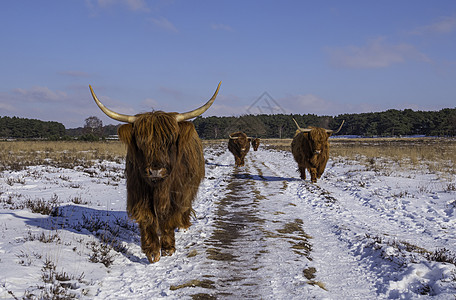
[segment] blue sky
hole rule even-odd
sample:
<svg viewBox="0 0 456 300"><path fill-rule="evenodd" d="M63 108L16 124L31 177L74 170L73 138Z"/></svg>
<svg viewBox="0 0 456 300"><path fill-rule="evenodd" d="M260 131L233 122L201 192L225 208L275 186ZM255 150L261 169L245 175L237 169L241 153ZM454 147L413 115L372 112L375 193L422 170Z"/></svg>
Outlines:
<svg viewBox="0 0 456 300"><path fill-rule="evenodd" d="M219 81L223 83L215 103L203 116L229 116L250 113L292 113L326 115L382 111L389 109L437 110L456 107L456 1L389 0L381 1L267 1L76 0L30 1L16 0L0 2L0 116L14 116L61 122L68 128L83 126L86 117L97 116L106 124L117 124L103 115L92 99L88 87L90 83L101 101L111 109L126 115L155 110L184 112L201 105L211 97Z"/></svg>

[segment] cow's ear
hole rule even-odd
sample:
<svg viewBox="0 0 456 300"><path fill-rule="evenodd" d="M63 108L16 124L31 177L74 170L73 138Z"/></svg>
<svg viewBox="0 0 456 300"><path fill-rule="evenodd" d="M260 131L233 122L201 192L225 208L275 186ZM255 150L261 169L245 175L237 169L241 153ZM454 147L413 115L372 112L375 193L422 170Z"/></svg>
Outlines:
<svg viewBox="0 0 456 300"><path fill-rule="evenodd" d="M327 132L327 137L329 138L332 134L332 132Z"/></svg>
<svg viewBox="0 0 456 300"><path fill-rule="evenodd" d="M132 125L130 124L123 124L125 125L121 125L118 129L118 134L120 141L121 141L127 145L129 145L131 141L132 137Z"/></svg>

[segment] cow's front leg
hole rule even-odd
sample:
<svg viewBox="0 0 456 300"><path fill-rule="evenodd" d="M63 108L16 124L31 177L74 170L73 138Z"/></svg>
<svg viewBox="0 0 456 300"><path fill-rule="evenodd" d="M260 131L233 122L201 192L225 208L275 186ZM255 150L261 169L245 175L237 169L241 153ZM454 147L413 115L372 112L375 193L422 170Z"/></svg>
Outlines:
<svg viewBox="0 0 456 300"><path fill-rule="evenodd" d="M139 225L141 236L141 247L143 252L144 252L150 263L154 263L160 261L160 241L156 230L156 226L152 224L144 223L140 223Z"/></svg>
<svg viewBox="0 0 456 300"><path fill-rule="evenodd" d="M193 210L192 209L188 209L188 210L182 213L181 216L181 224L177 225L177 227L184 229L188 229L191 225L190 216Z"/></svg>
<svg viewBox="0 0 456 300"><path fill-rule="evenodd" d="M240 162L240 166L244 166L245 164L245 154L241 156Z"/></svg>
<svg viewBox="0 0 456 300"><path fill-rule="evenodd" d="M164 256L171 256L175 251L175 228L167 226L164 226L164 228L162 228L161 247L163 257Z"/></svg>
<svg viewBox="0 0 456 300"><path fill-rule="evenodd" d="M316 183L317 181L317 169L315 168L310 168L311 180L312 183Z"/></svg>
<svg viewBox="0 0 456 300"><path fill-rule="evenodd" d="M301 165L298 165L298 171L299 169L301 179L304 180L306 179L306 167Z"/></svg>

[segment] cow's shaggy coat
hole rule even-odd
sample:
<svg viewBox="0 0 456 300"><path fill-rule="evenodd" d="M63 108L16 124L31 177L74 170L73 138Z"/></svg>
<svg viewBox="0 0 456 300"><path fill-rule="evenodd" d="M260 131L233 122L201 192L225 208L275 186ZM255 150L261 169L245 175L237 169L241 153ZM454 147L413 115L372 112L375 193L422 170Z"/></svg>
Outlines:
<svg viewBox="0 0 456 300"><path fill-rule="evenodd" d="M250 148L250 141L251 139L244 133L239 131L234 133L230 134L230 138L228 144L228 148L229 150L233 155L235 159L235 166L240 167L245 165L245 157L248 152Z"/></svg>
<svg viewBox="0 0 456 300"><path fill-rule="evenodd" d="M119 128L118 133L120 140L127 145L126 169L127 185L127 211L130 217L136 220L141 232L141 247L151 263L160 260L160 248L162 255L172 255L175 250L175 241L174 232L176 228L187 228L191 225L192 203L205 172L202 145L193 124L187 121L177 122L174 113L156 112L140 114L134 124L124 124ZM151 177L148 171L149 168L161 170L163 178Z"/></svg>
<svg viewBox="0 0 456 300"><path fill-rule="evenodd" d="M257 151L259 147L260 143L260 139L258 138L252 138L251 140L251 144L253 148L254 151Z"/></svg>
<svg viewBox="0 0 456 300"><path fill-rule="evenodd" d="M187 228L191 225L190 218L193 211L192 206L193 200L196 196L199 185L204 176L205 170L202 145L197 133L193 124L186 121L202 114L212 105L218 93L221 83L220 82L212 98L199 108L183 113L169 113L158 111L140 114L133 116L118 113L107 108L99 101L91 86L89 86L93 98L97 105L106 115L115 120L128 123L119 127L118 132L119 139L127 146L126 166L127 188L127 212L139 225L141 236L141 248L151 263L159 261L161 255L172 255L175 251L175 229L180 228Z"/></svg>
<svg viewBox="0 0 456 300"><path fill-rule="evenodd" d="M324 171L329 157L329 144L328 139L331 134L322 128L311 127L311 132L301 132L298 128L292 142L291 147L292 153L296 162L298 163L298 169L303 180L306 178L306 168L309 172L311 177L311 181L315 183L320 178Z"/></svg>

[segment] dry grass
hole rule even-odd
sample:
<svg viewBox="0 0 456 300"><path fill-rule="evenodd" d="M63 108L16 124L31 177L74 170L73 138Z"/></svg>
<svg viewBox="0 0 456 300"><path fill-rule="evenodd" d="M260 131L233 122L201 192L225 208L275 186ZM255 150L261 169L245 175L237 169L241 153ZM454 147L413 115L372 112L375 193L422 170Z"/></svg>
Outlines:
<svg viewBox="0 0 456 300"><path fill-rule="evenodd" d="M444 138L377 138L375 139L331 139L331 147L332 155L337 156L342 156L350 158L355 158L359 155L370 157L381 157L388 158L395 160L409 159L413 162L418 162L423 160L436 161L456 161L456 139Z"/></svg>
<svg viewBox="0 0 456 300"><path fill-rule="evenodd" d="M331 145L331 157L338 160L349 159L370 164L387 161L391 161L400 165L417 166L426 164L429 170L452 175L456 174L455 168L456 156L456 139L452 138L389 138L343 139L334 138L329 140ZM126 154L126 148L119 141L99 142L61 142L39 141L19 141L7 142L0 142L0 171L7 169L20 170L31 165L50 165L71 168L77 165L86 165L93 161L101 160L118 161L123 160ZM272 149L290 151L291 139L267 139L262 141L261 147ZM203 146L219 145L228 140L203 140Z"/></svg>
<svg viewBox="0 0 456 300"><path fill-rule="evenodd" d="M211 146L215 145L219 145L223 143L224 142L228 143L228 139L218 139L214 140L202 140L203 147Z"/></svg>
<svg viewBox="0 0 456 300"><path fill-rule="evenodd" d="M336 160L348 159L371 165L381 162L385 162L389 161L403 167L414 168L424 165L426 165L429 171L434 172L445 173L449 175L455 175L456 149L456 138L425 138L374 138L342 139L336 138L330 139L330 156ZM292 139L272 139L263 141L263 143L268 148L272 149L290 151L290 147Z"/></svg>
<svg viewBox="0 0 456 300"><path fill-rule="evenodd" d="M380 166L389 165L393 168L412 169L423 169L430 173L437 173L444 177L456 175L455 163L456 161L456 139L444 138L410 138L396 139L392 138L388 139L351 139L350 140L336 139L332 140L331 147L331 156L336 159L346 158L358 161L367 165L373 166L380 165Z"/></svg>
<svg viewBox="0 0 456 300"><path fill-rule="evenodd" d="M99 142L72 142L32 141L14 141L10 142L4 141L0 141L0 172L6 169L21 170L28 166L39 165L51 165L59 167L70 168L79 165L86 165L98 160L120 161L125 157L126 149L119 141Z"/></svg>

